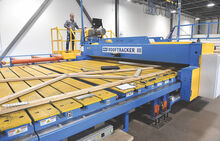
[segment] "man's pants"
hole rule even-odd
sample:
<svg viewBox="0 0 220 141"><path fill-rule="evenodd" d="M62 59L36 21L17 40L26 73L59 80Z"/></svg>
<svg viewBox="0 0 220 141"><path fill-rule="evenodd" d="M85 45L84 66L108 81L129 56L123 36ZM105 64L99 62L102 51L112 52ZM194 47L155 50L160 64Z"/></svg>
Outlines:
<svg viewBox="0 0 220 141"><path fill-rule="evenodd" d="M70 33L67 33L67 37L66 46L66 50L68 53L69 49L70 37ZM72 50L74 50L75 43L74 45L75 42L74 41L75 38L73 34L72 35Z"/></svg>

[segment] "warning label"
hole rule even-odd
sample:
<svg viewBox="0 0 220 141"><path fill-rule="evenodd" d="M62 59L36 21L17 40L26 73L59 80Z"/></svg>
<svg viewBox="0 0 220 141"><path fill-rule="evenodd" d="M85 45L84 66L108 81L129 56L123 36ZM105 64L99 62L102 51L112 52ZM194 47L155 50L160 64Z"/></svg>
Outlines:
<svg viewBox="0 0 220 141"><path fill-rule="evenodd" d="M168 84L169 82L169 80L167 80L166 79L165 84Z"/></svg>
<svg viewBox="0 0 220 141"><path fill-rule="evenodd" d="M132 90L130 93L129 91L126 95L126 97L132 96L134 93Z"/></svg>
<svg viewBox="0 0 220 141"><path fill-rule="evenodd" d="M8 137L9 137L23 133L28 131L28 127L27 126L24 126L11 130L8 131Z"/></svg>
<svg viewBox="0 0 220 141"><path fill-rule="evenodd" d="M56 117L50 117L52 118L45 119L40 121L40 126L42 126L52 123L56 121Z"/></svg>
<svg viewBox="0 0 220 141"><path fill-rule="evenodd" d="M161 86L162 84L162 82L161 82L157 84L157 86Z"/></svg>

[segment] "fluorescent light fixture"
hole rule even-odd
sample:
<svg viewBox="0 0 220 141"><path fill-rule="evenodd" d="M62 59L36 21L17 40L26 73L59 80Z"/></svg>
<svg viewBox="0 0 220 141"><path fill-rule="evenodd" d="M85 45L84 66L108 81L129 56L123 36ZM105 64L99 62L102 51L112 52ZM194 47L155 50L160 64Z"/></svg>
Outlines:
<svg viewBox="0 0 220 141"><path fill-rule="evenodd" d="M207 4L207 7L214 7L215 5L215 3L211 2Z"/></svg>
<svg viewBox="0 0 220 141"><path fill-rule="evenodd" d="M176 10L171 10L170 12L173 14L177 12Z"/></svg>
<svg viewBox="0 0 220 141"><path fill-rule="evenodd" d="M201 19L199 18L195 18L196 21L199 21Z"/></svg>

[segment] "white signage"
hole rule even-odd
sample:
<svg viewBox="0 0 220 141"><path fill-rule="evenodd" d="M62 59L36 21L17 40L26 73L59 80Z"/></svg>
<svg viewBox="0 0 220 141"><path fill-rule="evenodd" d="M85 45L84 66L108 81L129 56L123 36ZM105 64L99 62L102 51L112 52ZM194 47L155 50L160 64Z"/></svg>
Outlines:
<svg viewBox="0 0 220 141"><path fill-rule="evenodd" d="M134 54L142 54L142 47L104 47L103 45L102 50L102 52L105 53L119 53Z"/></svg>
<svg viewBox="0 0 220 141"><path fill-rule="evenodd" d="M40 121L40 126L43 126L51 123L56 121L56 117L50 117L52 118L48 118Z"/></svg>
<svg viewBox="0 0 220 141"><path fill-rule="evenodd" d="M28 127L27 126L24 126L11 130L8 131L8 135L9 137L23 133L28 131Z"/></svg>

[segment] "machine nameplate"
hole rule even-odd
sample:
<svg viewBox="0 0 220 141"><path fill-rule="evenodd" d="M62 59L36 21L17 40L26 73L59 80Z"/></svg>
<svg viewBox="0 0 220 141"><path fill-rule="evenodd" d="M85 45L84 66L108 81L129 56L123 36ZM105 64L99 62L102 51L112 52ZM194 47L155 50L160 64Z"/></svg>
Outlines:
<svg viewBox="0 0 220 141"><path fill-rule="evenodd" d="M102 48L102 52L105 53L119 53L134 54L142 54L142 47L107 47L103 46Z"/></svg>

